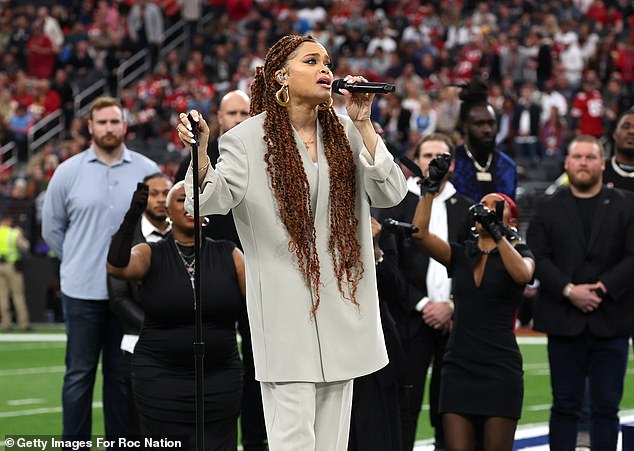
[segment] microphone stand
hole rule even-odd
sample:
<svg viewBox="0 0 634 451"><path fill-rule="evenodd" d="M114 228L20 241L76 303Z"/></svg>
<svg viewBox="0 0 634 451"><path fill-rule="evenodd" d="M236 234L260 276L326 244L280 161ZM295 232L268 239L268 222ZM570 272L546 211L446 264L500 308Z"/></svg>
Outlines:
<svg viewBox="0 0 634 451"><path fill-rule="evenodd" d="M194 121L190 113L188 118L192 128L195 142L192 146L194 220L194 274L193 283L195 326L195 334L193 346L193 351L195 363L195 395L196 415L195 419L196 423L196 451L204 451L204 368L203 364L204 358L204 347L202 327L202 315L200 275L201 231L200 232L199 191L198 156L198 122Z"/></svg>

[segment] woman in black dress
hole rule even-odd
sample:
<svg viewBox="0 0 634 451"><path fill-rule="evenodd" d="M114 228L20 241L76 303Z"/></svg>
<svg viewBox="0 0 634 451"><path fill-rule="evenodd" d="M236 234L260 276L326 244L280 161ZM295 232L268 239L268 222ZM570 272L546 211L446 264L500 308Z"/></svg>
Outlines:
<svg viewBox="0 0 634 451"><path fill-rule="evenodd" d="M134 352L132 377L134 397L139 413L142 434L147 437L160 438L166 437L187 438L189 449L195 449L195 403L193 342L194 332L193 289L194 221L184 210L185 185L181 182L174 185L167 197L167 210L172 223L172 232L165 239L153 244L142 243L132 248L120 238L127 220L134 220L128 216L113 239L108 259L108 272L119 278L142 281L141 296L145 317L143 328ZM244 307L245 285L243 255L233 243L203 238L201 245L201 271L211 276L201 279L201 298L203 312L205 413L205 450L235 451L237 447L237 418L239 414L243 372L236 341L236 324ZM131 210L143 202L137 189ZM126 265L120 259L126 248L129 259Z"/></svg>
<svg viewBox="0 0 634 451"><path fill-rule="evenodd" d="M473 450L475 442L475 430L483 428L484 450L512 450L516 425L521 413L523 393L522 360L513 330L515 313L519 307L524 286L532 279L534 271L534 258L528 248L518 240L519 236L510 229L518 223L516 206L511 199L500 193L489 193L470 210L476 223L477 239L459 244L446 242L428 231L434 189L426 192L419 202L413 222L421 230L412 236L436 260L445 266L453 279L455 311L452 329L443 360L439 406L442 414L447 450ZM449 166L435 160L430 165L444 167L435 173L442 178ZM422 185L435 186L427 180Z"/></svg>

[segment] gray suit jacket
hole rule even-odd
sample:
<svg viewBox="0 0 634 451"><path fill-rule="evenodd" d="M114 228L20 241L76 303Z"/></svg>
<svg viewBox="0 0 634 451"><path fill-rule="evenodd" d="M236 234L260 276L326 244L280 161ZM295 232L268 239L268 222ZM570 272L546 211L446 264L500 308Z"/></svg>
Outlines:
<svg viewBox="0 0 634 451"><path fill-rule="evenodd" d="M263 137L263 113L247 120L224 134L219 141L220 157L215 169L209 168L200 192L200 215L226 214L231 208L245 255L248 311L257 379L266 382L327 382L351 379L374 372L387 364L388 360L380 321L371 232L370 207L388 207L398 204L407 192L404 176L382 141L378 141L374 161L364 146L361 135L347 115L340 117L350 141L356 165L356 215L359 221L358 234L364 271L357 293L359 309L340 294L328 249L329 225L329 167L323 150L322 129L318 124L318 166L314 164L296 132L295 137L310 184L312 205L315 216L316 243L321 269L321 303L314 319L310 317L314 293L307 286L298 267L296 255L288 250L289 236L280 218L264 160L266 146ZM192 210L193 184L191 167L185 178L187 195L186 208Z"/></svg>

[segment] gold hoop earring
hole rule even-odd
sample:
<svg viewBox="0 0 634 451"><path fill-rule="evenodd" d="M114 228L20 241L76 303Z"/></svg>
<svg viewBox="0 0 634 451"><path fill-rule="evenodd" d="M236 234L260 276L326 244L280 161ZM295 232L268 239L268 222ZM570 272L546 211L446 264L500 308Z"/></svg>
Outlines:
<svg viewBox="0 0 634 451"><path fill-rule="evenodd" d="M319 104L318 107L319 110L327 110L331 108L333 104L333 99L331 96L328 101L329 102L324 102Z"/></svg>
<svg viewBox="0 0 634 451"><path fill-rule="evenodd" d="M290 101L290 95L288 91L288 86L284 85L275 93L275 97L276 101L280 106L285 107L287 106ZM285 95L285 99L284 100L283 95Z"/></svg>

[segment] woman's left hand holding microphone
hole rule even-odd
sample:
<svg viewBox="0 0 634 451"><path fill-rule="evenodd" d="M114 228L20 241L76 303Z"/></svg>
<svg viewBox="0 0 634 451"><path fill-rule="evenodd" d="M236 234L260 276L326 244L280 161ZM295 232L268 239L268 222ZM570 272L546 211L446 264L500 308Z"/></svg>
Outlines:
<svg viewBox="0 0 634 451"><path fill-rule="evenodd" d="M194 123L190 123L187 113L179 113L179 121L176 128L179 136L184 145L192 151L192 144L198 144L197 148L198 152L198 169L200 177L204 177L210 164L209 158L207 154L207 149L209 137L209 127L198 111L192 109L189 114ZM194 137L193 129L197 124L197 141ZM193 162L193 154L192 159Z"/></svg>

